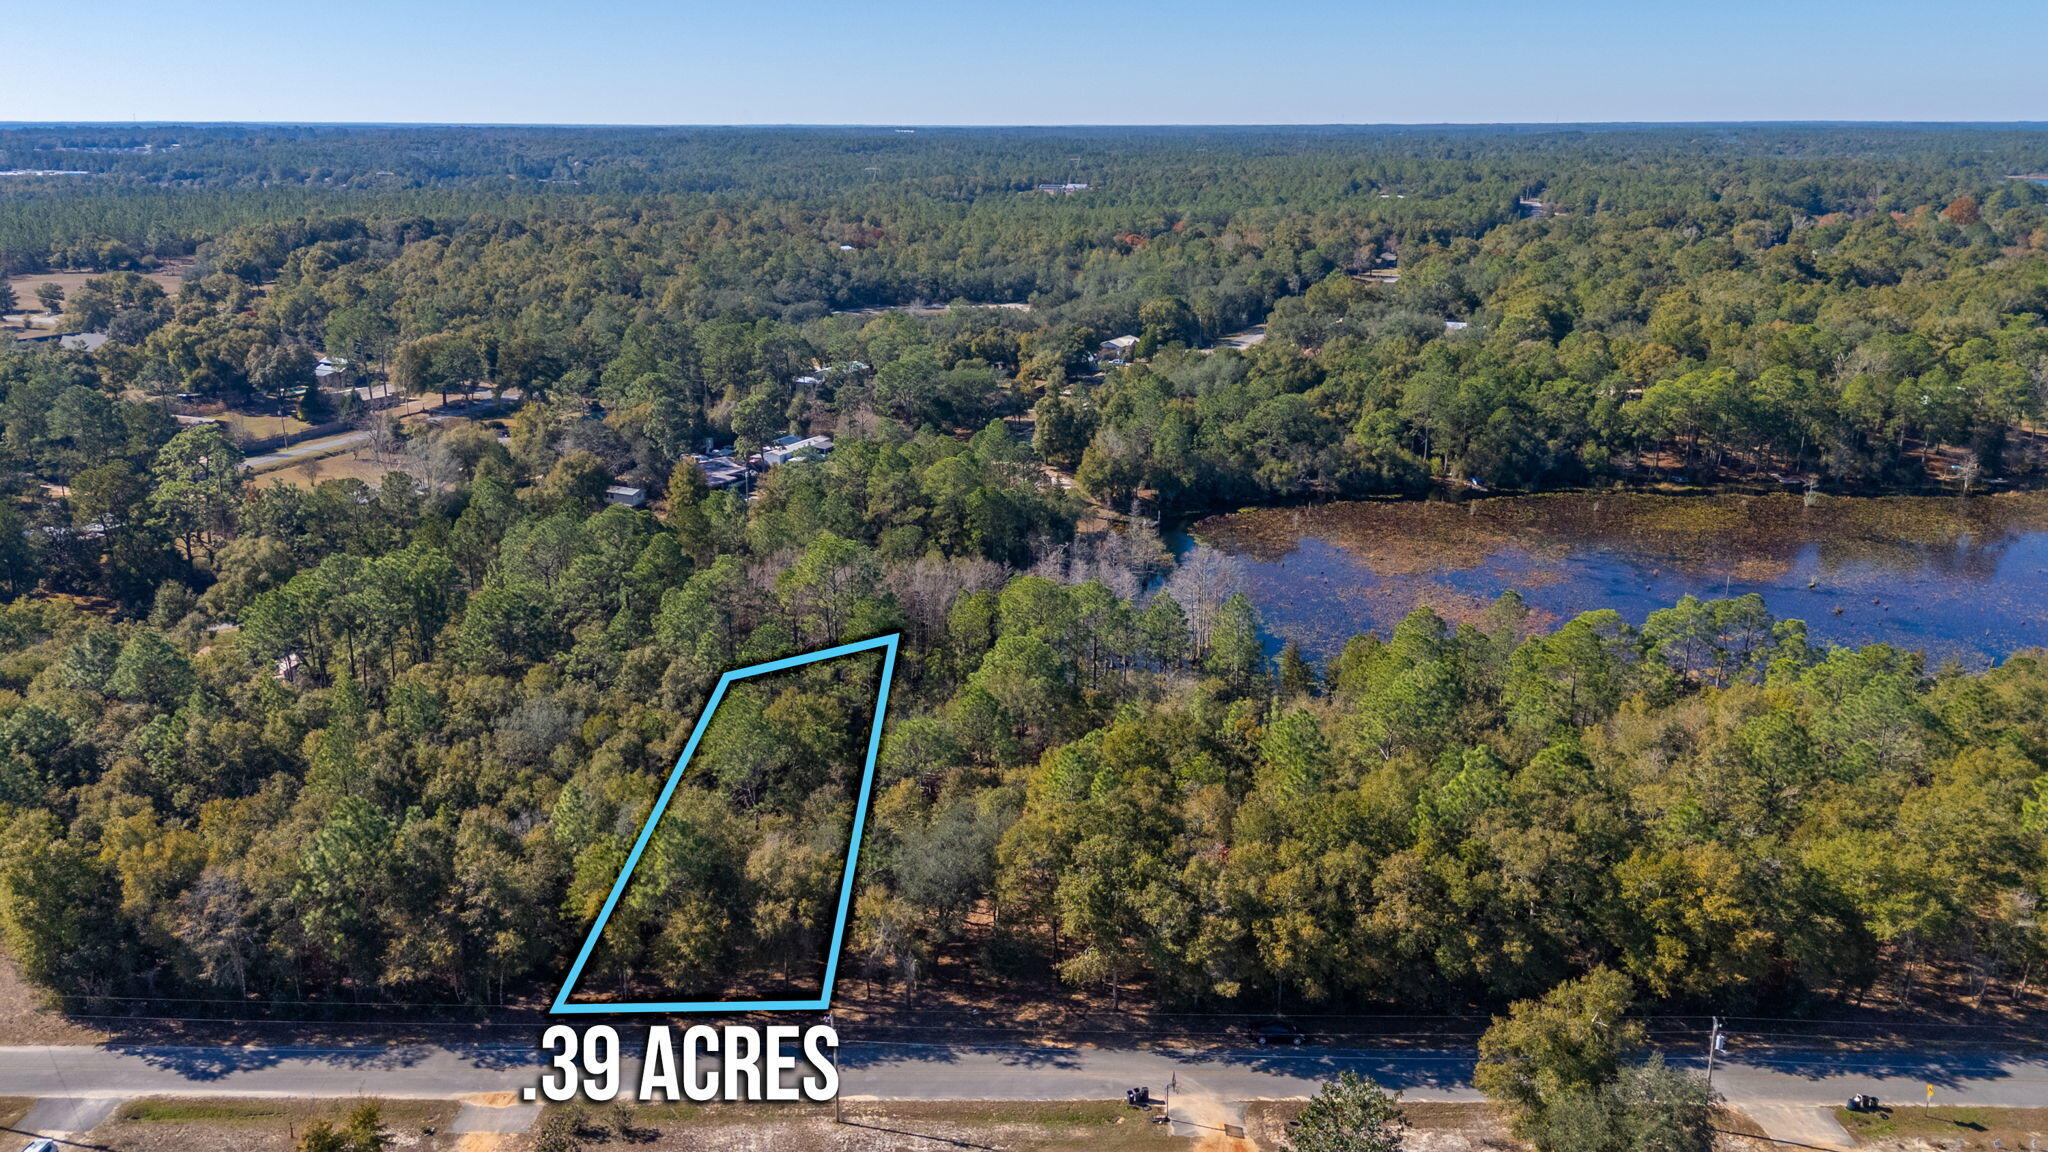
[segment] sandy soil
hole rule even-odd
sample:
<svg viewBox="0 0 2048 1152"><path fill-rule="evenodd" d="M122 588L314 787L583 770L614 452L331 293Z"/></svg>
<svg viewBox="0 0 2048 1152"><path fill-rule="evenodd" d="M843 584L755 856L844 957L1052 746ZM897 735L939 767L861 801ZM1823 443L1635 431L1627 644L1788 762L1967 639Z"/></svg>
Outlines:
<svg viewBox="0 0 2048 1152"><path fill-rule="evenodd" d="M13 1150L24 1146L28 1139L13 1130L33 1105L34 1101L28 1098L0 1096L0 1149Z"/></svg>
<svg viewBox="0 0 2048 1152"><path fill-rule="evenodd" d="M1178 1128L1193 1131L1196 1152L1256 1152L1257 1147L1250 1138L1245 1116L1230 1103L1206 1094L1183 1092L1173 1097L1170 1110Z"/></svg>

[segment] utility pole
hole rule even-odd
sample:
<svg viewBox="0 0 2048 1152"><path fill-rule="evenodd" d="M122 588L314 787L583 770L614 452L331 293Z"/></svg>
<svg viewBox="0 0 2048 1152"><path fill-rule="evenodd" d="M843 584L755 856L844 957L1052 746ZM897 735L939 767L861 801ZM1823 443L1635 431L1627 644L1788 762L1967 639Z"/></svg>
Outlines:
<svg viewBox="0 0 2048 1152"><path fill-rule="evenodd" d="M1707 1054L1706 1083L1711 1087L1716 1056L1725 1050L1725 1035L1720 1017L1712 1017L1712 1027Z"/></svg>

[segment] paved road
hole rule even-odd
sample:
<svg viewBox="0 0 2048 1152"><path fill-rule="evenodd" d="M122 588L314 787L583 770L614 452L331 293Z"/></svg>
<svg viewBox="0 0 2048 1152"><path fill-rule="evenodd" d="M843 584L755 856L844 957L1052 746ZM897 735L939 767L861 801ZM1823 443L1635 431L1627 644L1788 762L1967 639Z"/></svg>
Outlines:
<svg viewBox="0 0 2048 1152"><path fill-rule="evenodd" d="M46 1098L37 1100L18 1124L21 1131L43 1133L71 1133L88 1132L111 1115L121 1101L107 1098Z"/></svg>
<svg viewBox="0 0 2048 1152"><path fill-rule="evenodd" d="M841 1048L845 1095L894 1099L1113 1099L1132 1085L1162 1087L1176 1079L1217 1097L1234 1100L1303 1096L1343 1069L1355 1070L1419 1100L1471 1100L1472 1050L1135 1049L850 1043ZM201 1094L446 1098L475 1093L514 1091L536 1082L539 1062L530 1046L218 1047L137 1046L0 1048L0 1095L71 1097ZM1898 1102L1924 1102L1926 1084L1936 1085L1936 1102L2048 1107L2048 1054L1894 1048L1853 1052L1780 1048L1748 1054L1719 1066L1714 1084L1735 1103L1832 1104L1860 1091ZM630 1051L637 1043L634 1031L621 1030Z"/></svg>
<svg viewBox="0 0 2048 1152"><path fill-rule="evenodd" d="M248 458L243 463L242 468L253 472L267 470L309 457L354 447L368 442L371 437L369 431L355 431L303 441L276 451Z"/></svg>
<svg viewBox="0 0 2048 1152"><path fill-rule="evenodd" d="M371 433L359 430L306 440L272 452L248 458L243 463L243 469L254 472L266 471L310 457L356 447L369 442ZM455 399L443 407L435 397L422 397L406 400L377 414L378 420L405 419L424 414L430 421L441 416L479 416L502 414L502 402L490 401L488 390L479 390L470 401ZM508 390L507 400L517 396L516 390Z"/></svg>

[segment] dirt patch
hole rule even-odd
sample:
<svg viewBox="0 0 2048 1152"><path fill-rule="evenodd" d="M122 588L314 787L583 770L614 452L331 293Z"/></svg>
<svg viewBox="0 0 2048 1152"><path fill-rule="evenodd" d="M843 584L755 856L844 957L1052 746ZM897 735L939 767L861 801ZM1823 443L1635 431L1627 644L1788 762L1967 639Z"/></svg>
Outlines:
<svg viewBox="0 0 2048 1152"><path fill-rule="evenodd" d="M1959 1152L2009 1152L2048 1145L2048 1108L2027 1109L1956 1106L1904 1106L1867 1113L1836 1109L1836 1119L1863 1148L1920 1152L1931 1148Z"/></svg>
<svg viewBox="0 0 2048 1152"><path fill-rule="evenodd" d="M1763 1127L1747 1114L1735 1109L1724 1107L1715 1109L1712 1120L1713 1126L1722 1137L1741 1138L1759 1142L1759 1148L1770 1141Z"/></svg>
<svg viewBox="0 0 2048 1152"><path fill-rule="evenodd" d="M1181 1131L1191 1131L1197 1152L1256 1152L1255 1146L1249 1138L1244 1116L1239 1109L1220 1099L1204 1093L1184 1092L1176 1095L1171 1104L1171 1114Z"/></svg>
<svg viewBox="0 0 2048 1152"><path fill-rule="evenodd" d="M0 1128L8 1131L0 1131L0 1148L13 1149L23 1146L29 1138L12 1131L17 1128L35 1102L30 1098L0 1096Z"/></svg>

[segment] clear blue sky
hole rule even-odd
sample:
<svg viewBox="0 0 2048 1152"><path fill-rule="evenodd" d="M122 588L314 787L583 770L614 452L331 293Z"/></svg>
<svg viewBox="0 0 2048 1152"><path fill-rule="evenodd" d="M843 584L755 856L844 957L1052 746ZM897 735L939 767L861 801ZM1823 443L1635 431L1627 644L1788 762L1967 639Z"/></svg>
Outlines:
<svg viewBox="0 0 2048 1152"><path fill-rule="evenodd" d="M544 4L528 0L81 0L21 6L0 21L0 120L200 120L722 124L775 123L1056 124L1521 122L1775 119L2048 120L2048 5L2039 0L1990 0L1966 5L1846 0L1610 0L1507 3L1500 0L1312 0L1227 4L1201 0L1005 0L1001 4L887 0L601 0Z"/></svg>

